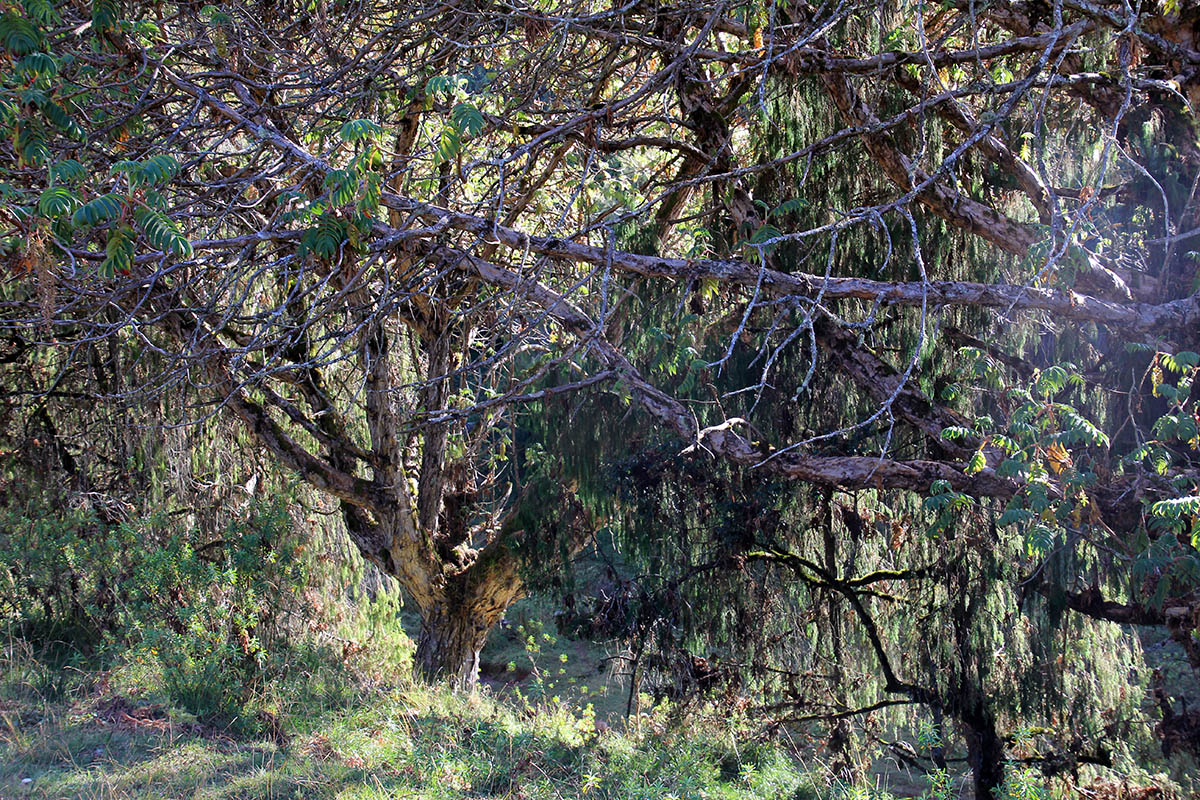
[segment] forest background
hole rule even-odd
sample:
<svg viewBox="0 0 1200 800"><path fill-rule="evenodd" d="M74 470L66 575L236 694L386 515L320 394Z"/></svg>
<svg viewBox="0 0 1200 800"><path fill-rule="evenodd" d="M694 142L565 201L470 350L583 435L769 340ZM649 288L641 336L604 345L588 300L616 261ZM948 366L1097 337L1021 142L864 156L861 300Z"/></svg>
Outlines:
<svg viewBox="0 0 1200 800"><path fill-rule="evenodd" d="M1199 10L1177 1L629 3L99 2L0 1L0 255L0 608L6 632L0 795L190 792L215 796L686 796L1189 796L1200 751L1200 256Z"/></svg>

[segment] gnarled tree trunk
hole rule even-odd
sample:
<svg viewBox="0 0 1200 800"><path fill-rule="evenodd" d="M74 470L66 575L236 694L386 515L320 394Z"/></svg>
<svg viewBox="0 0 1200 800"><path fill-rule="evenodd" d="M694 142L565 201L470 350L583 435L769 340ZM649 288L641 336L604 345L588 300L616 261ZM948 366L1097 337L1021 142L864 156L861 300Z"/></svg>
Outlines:
<svg viewBox="0 0 1200 800"><path fill-rule="evenodd" d="M421 623L414 662L414 673L418 678L434 683L448 683L456 688L469 690L477 683L479 675L479 654L490 631L500 619L509 605L521 595L524 587L518 572L517 558L508 548L504 537L498 535L489 545L471 556L470 565L456 572L443 573L437 581L416 584L400 578L421 611Z"/></svg>
<svg viewBox="0 0 1200 800"><path fill-rule="evenodd" d="M479 654L491 626L474 617L470 609L459 606L441 606L422 619L414 662L414 672L422 678L431 682L446 682L458 688L469 689L477 683L479 674Z"/></svg>

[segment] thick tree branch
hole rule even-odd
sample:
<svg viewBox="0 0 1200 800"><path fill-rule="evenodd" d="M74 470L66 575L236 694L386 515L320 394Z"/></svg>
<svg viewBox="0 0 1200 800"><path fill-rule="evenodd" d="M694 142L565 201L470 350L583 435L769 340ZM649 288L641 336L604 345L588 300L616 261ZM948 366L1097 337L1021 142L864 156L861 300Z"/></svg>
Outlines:
<svg viewBox="0 0 1200 800"><path fill-rule="evenodd" d="M1025 286L935 280L927 284L877 281L857 278L826 278L822 276L766 270L740 259L698 260L647 256L584 245L563 238L531 235L475 215L454 211L385 191L381 202L391 210L477 236L484 244L498 243L520 253L528 252L611 268L640 275L687 281L709 279L754 287L771 296L794 295L810 297L819 293L830 300L854 298L904 305L921 305L923 291L930 305L964 305L1009 309L1050 311L1061 319L1086 321L1185 339L1195 338L1200 326L1200 294L1155 305L1107 300L1073 292L1042 289ZM1025 228L1008 229L1013 224L982 204L969 200L954 213L968 213L1011 249L1015 247L1023 252L1033 241ZM256 126L270 143L307 165L328 172L330 165L266 126ZM254 125L238 111L198 87L168 73L170 82L206 103L217 112L241 124ZM852 107L851 115L872 115L849 86L834 82L832 90ZM958 196L938 196L946 208L958 202ZM899 152L884 153L888 159L903 167ZM904 176L900 184L910 186L907 168L902 168L895 177ZM391 235L403 236L402 232L391 230Z"/></svg>
<svg viewBox="0 0 1200 800"><path fill-rule="evenodd" d="M940 181L934 181L917 195L918 200L936 214L957 227L981 237L1008 252L1022 257L1038 239L1029 227L1009 219L992 208L948 188ZM891 181L905 192L930 181L930 175L915 165L896 145L889 134L877 133L863 136L866 148ZM867 105L844 74L828 73L822 76L822 82L847 122L855 126L874 127L879 125L879 119Z"/></svg>

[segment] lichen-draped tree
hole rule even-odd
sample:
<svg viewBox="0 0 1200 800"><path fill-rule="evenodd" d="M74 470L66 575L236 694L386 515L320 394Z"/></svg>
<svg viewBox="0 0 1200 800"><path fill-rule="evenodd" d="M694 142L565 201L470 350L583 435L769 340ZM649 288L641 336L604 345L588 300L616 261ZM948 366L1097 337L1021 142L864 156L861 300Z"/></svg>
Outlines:
<svg viewBox="0 0 1200 800"><path fill-rule="evenodd" d="M1185 574L1128 585L1124 601L1104 596L1118 584L1045 586L1043 563L1068 550L1106 547L1183 564L1196 556L1188 535L1197 518L1191 384L1200 308L1187 244L1195 221L1197 52L1193 12L1134 12L1062 0L1042 9L1013 3L814 7L805 3L516 7L337 2L301 10L278 0L227 7L101 1L83 18L79 9L33 0L2 13L5 225L12 276L2 307L7 332L65 352L125 331L166 364L143 392L190 384L246 427L281 465L340 501L349 534L364 555L401 581L423 614L417 666L424 675L471 683L482 637L522 586L511 542L529 514L521 415L554 394L603 389L635 405L622 423L753 474L841 490L926 494L944 535L950 512L994 500L1030 540L1028 579L1079 612L1107 619L1166 623L1154 594L1191 614L1196 598ZM1103 380L1081 401L1064 382L1103 368L1147 375L1132 387L1146 402L1120 408ZM1010 392L972 388L947 359L960 343L974 348L966 362ZM1120 472L1089 415L1141 450ZM646 298L681 297L663 324L642 330ZM995 751L976 772L981 797L995 789ZM586 509L572 508L573 542L591 527ZM853 606L852 598L819 572L815 580ZM1035 324L1047 330L1036 348L1021 346ZM1141 523L1145 508L1170 536Z"/></svg>

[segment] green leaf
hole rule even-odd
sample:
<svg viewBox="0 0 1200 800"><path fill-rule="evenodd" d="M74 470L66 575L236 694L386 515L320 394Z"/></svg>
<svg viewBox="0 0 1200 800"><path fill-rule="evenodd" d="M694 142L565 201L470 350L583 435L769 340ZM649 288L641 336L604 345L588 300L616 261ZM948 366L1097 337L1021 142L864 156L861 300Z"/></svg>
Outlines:
<svg viewBox="0 0 1200 800"><path fill-rule="evenodd" d="M82 141L86 139L86 134L78 123L69 115L65 109L53 100L46 99L39 106L43 114L49 122L76 140Z"/></svg>
<svg viewBox="0 0 1200 800"><path fill-rule="evenodd" d="M1000 527L1004 527L1015 524L1026 522L1033 518L1033 514L1026 509L1018 507L1010 507L1005 510L997 520L996 524Z"/></svg>
<svg viewBox="0 0 1200 800"><path fill-rule="evenodd" d="M1162 364L1169 370L1178 373L1182 373L1197 366L1200 362L1200 354L1190 351L1184 351L1173 355L1169 354L1164 354L1160 359Z"/></svg>
<svg viewBox="0 0 1200 800"><path fill-rule="evenodd" d="M110 234L106 247L106 257L100 267L100 274L107 279L112 279L116 273L126 274L132 270L134 253L133 243L134 233L130 226L122 225Z"/></svg>
<svg viewBox="0 0 1200 800"><path fill-rule="evenodd" d="M171 181L177 174L179 170L179 164L173 157L165 154L158 154L144 161L125 160L119 161L111 167L110 172L115 175L120 174L126 176L131 188L138 188L148 186L161 186Z"/></svg>
<svg viewBox="0 0 1200 800"><path fill-rule="evenodd" d="M382 195L382 180L380 175L376 173L368 173L361 183L361 194L357 204L359 212L372 218L379 207ZM370 228L369 220L363 228Z"/></svg>
<svg viewBox="0 0 1200 800"><path fill-rule="evenodd" d="M802 198L793 198L783 202L774 209L770 211L770 216L782 216L799 211L809 206L808 201Z"/></svg>
<svg viewBox="0 0 1200 800"><path fill-rule="evenodd" d="M48 161L51 155L43 134L39 127L33 125L27 120L23 120L18 124L14 145L23 163L30 166L40 166Z"/></svg>
<svg viewBox="0 0 1200 800"><path fill-rule="evenodd" d="M16 70L25 76L39 78L52 78L58 73L58 63L50 54L42 52L33 52L23 57L16 65Z"/></svg>
<svg viewBox="0 0 1200 800"><path fill-rule="evenodd" d="M480 110L473 104L462 102L455 105L451 110L451 117L455 125L461 134L472 136L478 135L486 127L486 122Z"/></svg>
<svg viewBox="0 0 1200 800"><path fill-rule="evenodd" d="M1181 416L1175 432L1176 436L1181 440L1185 442L1189 442L1196 438L1199 432L1195 417L1191 416Z"/></svg>
<svg viewBox="0 0 1200 800"><path fill-rule="evenodd" d="M346 142L354 142L379 139L383 133L383 129L373 121L365 119L357 119L346 122L339 131L339 137Z"/></svg>
<svg viewBox="0 0 1200 800"><path fill-rule="evenodd" d="M1058 365L1054 365L1044 370L1039 376L1034 385L1034 391L1044 397L1049 397L1059 392L1066 386L1069 375L1065 369Z"/></svg>
<svg viewBox="0 0 1200 800"><path fill-rule="evenodd" d="M1072 438L1081 440L1093 446L1102 446L1106 447L1110 445L1110 440L1108 436L1089 420L1080 415L1074 408L1056 403L1055 408L1060 414L1065 428Z"/></svg>
<svg viewBox="0 0 1200 800"><path fill-rule="evenodd" d="M1186 516L1194 516L1200 513L1200 496L1185 496L1187 497L1173 498L1159 501L1152 504L1150 511L1153 516L1169 519L1180 519Z"/></svg>
<svg viewBox="0 0 1200 800"><path fill-rule="evenodd" d="M311 254L321 259L328 260L333 259L337 254L343 243L347 241L348 235L345 223L336 217L327 213L319 218L315 227L306 232L300 243L297 254L302 257Z"/></svg>
<svg viewBox="0 0 1200 800"><path fill-rule="evenodd" d="M1173 402L1178 399L1179 394L1175 387L1165 383L1154 386L1152 393L1153 396L1161 397Z"/></svg>
<svg viewBox="0 0 1200 800"><path fill-rule="evenodd" d="M179 172L180 166L175 158L166 154L158 154L140 163L139 171L141 179L148 185L162 186L174 179Z"/></svg>
<svg viewBox="0 0 1200 800"><path fill-rule="evenodd" d="M48 218L56 219L70 213L81 204L79 200L70 190L63 186L54 186L42 191L37 204L38 213Z"/></svg>
<svg viewBox="0 0 1200 800"><path fill-rule="evenodd" d="M455 82L451 77L439 75L429 78L425 86L425 93L428 95L434 95L438 93L448 93L452 92L455 86Z"/></svg>
<svg viewBox="0 0 1200 800"><path fill-rule="evenodd" d="M232 18L225 12L221 11L218 7L211 5L206 5L200 9L200 18L214 26L221 27L230 26L232 23Z"/></svg>
<svg viewBox="0 0 1200 800"><path fill-rule="evenodd" d="M354 202L358 186L357 176L351 170L333 170L326 175L323 186L330 192L330 205L334 207L348 205Z"/></svg>
<svg viewBox="0 0 1200 800"><path fill-rule="evenodd" d="M124 198L114 193L109 193L96 198L77 209L73 214L72 223L77 226L91 225L92 226L116 219L120 216L123 208Z"/></svg>
<svg viewBox="0 0 1200 800"><path fill-rule="evenodd" d="M93 27L97 33L103 33L115 29L121 14L120 4L119 0L94 0L92 18Z"/></svg>
<svg viewBox="0 0 1200 800"><path fill-rule="evenodd" d="M1129 464L1136 464L1149 456L1153 448L1153 444L1147 442L1139 446L1124 456L1122 462Z"/></svg>
<svg viewBox="0 0 1200 800"><path fill-rule="evenodd" d="M966 474L975 474L983 470L986 466L986 460L982 447L974 452L965 470Z"/></svg>
<svg viewBox="0 0 1200 800"><path fill-rule="evenodd" d="M991 437L991 441L1009 455L1019 452L1021 448L1017 442L1008 436L1002 435L995 435Z"/></svg>
<svg viewBox="0 0 1200 800"><path fill-rule="evenodd" d="M774 251L778 243L773 241L783 234L779 229L769 224L763 224L744 242L745 256L748 260L757 262L762 258Z"/></svg>
<svg viewBox="0 0 1200 800"><path fill-rule="evenodd" d="M1179 420L1178 415L1170 414L1165 414L1158 419L1154 424L1151 431L1160 439L1169 439L1174 436Z"/></svg>
<svg viewBox="0 0 1200 800"><path fill-rule="evenodd" d="M40 32L29 20L10 11L0 14L0 46L15 56L24 56L40 48L42 37Z"/></svg>
<svg viewBox="0 0 1200 800"><path fill-rule="evenodd" d="M757 229L748 241L752 244L761 244L778 238L783 235L782 231L772 225L764 224Z"/></svg>
<svg viewBox="0 0 1200 800"><path fill-rule="evenodd" d="M457 128L450 126L445 126L442 131L434 153L434 163L438 164L455 159L461 148L461 135Z"/></svg>
<svg viewBox="0 0 1200 800"><path fill-rule="evenodd" d="M181 258L190 258L193 253L192 246L176 224L162 213L145 206L138 206L134 211L133 216L142 232L153 247Z"/></svg>
<svg viewBox="0 0 1200 800"><path fill-rule="evenodd" d="M1026 463L1020 460L1011 458L1006 458L996 467L996 476L1003 478L1011 478L1019 480L1024 480L1028 466Z"/></svg>
<svg viewBox="0 0 1200 800"><path fill-rule="evenodd" d="M1026 554L1031 557L1043 556L1049 553L1054 541L1054 531L1043 525L1034 525L1024 534Z"/></svg>
<svg viewBox="0 0 1200 800"><path fill-rule="evenodd" d="M33 21L42 26L50 26L54 24L59 20L59 16L52 0L23 0L23 5L26 15Z"/></svg>

